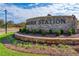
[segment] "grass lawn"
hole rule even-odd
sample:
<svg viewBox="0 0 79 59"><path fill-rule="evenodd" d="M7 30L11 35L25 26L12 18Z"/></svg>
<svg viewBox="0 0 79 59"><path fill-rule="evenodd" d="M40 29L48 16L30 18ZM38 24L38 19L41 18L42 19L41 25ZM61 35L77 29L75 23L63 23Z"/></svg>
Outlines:
<svg viewBox="0 0 79 59"><path fill-rule="evenodd" d="M1 34L0 37L0 56L44 56L41 54L36 54L28 53L24 53L12 50L9 49L4 46L1 42L1 40L7 36L14 34L11 32L7 34Z"/></svg>

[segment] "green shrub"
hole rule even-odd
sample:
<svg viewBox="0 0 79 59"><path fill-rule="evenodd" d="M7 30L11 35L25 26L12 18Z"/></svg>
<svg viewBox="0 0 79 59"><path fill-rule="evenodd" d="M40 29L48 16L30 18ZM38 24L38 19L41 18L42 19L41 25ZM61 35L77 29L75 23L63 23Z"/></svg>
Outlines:
<svg viewBox="0 0 79 59"><path fill-rule="evenodd" d="M37 32L34 28L32 31L33 34L36 34Z"/></svg>
<svg viewBox="0 0 79 59"><path fill-rule="evenodd" d="M59 30L55 30L55 32L56 36L57 36L61 35L61 31Z"/></svg>
<svg viewBox="0 0 79 59"><path fill-rule="evenodd" d="M61 29L60 32L61 30L61 34L64 34L64 30Z"/></svg>
<svg viewBox="0 0 79 59"><path fill-rule="evenodd" d="M23 32L26 33L26 28L23 28Z"/></svg>
<svg viewBox="0 0 79 59"><path fill-rule="evenodd" d="M42 31L41 35L45 36L47 33L48 32Z"/></svg>
<svg viewBox="0 0 79 59"><path fill-rule="evenodd" d="M65 49L70 47L67 45L60 44L59 43L58 48L62 48Z"/></svg>
<svg viewBox="0 0 79 59"><path fill-rule="evenodd" d="M22 29L18 30L22 32L20 33L25 33L26 31L26 29L24 28Z"/></svg>
<svg viewBox="0 0 79 59"><path fill-rule="evenodd" d="M25 33L27 34L30 33L29 29L26 29Z"/></svg>
<svg viewBox="0 0 79 59"><path fill-rule="evenodd" d="M75 34L76 32L74 31L76 30L72 28L72 33Z"/></svg>
<svg viewBox="0 0 79 59"><path fill-rule="evenodd" d="M25 34L30 33L29 29L23 28L18 30L20 31L18 32L25 33L27 33Z"/></svg>
<svg viewBox="0 0 79 59"><path fill-rule="evenodd" d="M42 32L42 30L40 28L38 31L38 34L41 34Z"/></svg>
<svg viewBox="0 0 79 59"><path fill-rule="evenodd" d="M49 34L52 34L53 33L51 29L49 30Z"/></svg>
<svg viewBox="0 0 79 59"><path fill-rule="evenodd" d="M19 29L19 32L22 32L22 29Z"/></svg>
<svg viewBox="0 0 79 59"><path fill-rule="evenodd" d="M69 30L68 28L67 34L70 35L75 34L75 32L76 34L75 29L71 28Z"/></svg>
<svg viewBox="0 0 79 59"><path fill-rule="evenodd" d="M68 35L72 35L73 34L72 29L68 29L67 33Z"/></svg>

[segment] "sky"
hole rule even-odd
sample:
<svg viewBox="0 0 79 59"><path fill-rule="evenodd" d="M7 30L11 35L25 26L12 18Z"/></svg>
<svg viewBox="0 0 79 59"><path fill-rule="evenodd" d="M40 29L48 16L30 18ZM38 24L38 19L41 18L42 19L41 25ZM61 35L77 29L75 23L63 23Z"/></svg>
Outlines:
<svg viewBox="0 0 79 59"><path fill-rule="evenodd" d="M0 19L4 19L4 15L5 17L4 12L5 8L7 11L7 15L8 21L11 20L15 22L16 23L24 22L29 18L42 16L46 16L47 14L51 14L52 16L57 15L57 16L62 15L74 15L78 18L76 19L79 19L79 3L73 3L75 4L67 3L0 3Z"/></svg>

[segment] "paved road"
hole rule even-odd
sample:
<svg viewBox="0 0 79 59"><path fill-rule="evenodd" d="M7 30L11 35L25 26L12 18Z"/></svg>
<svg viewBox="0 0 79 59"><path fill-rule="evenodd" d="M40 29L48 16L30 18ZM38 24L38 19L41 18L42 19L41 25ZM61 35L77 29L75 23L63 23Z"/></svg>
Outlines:
<svg viewBox="0 0 79 59"><path fill-rule="evenodd" d="M17 28L8 28L8 32L16 32L20 29ZM5 33L5 29L0 28L0 34Z"/></svg>

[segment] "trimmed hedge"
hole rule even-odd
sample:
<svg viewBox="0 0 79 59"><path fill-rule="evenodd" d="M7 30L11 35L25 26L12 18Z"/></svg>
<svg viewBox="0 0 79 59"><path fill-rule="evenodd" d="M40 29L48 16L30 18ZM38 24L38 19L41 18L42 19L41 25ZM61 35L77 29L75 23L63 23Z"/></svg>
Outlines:
<svg viewBox="0 0 79 59"><path fill-rule="evenodd" d="M19 32L29 34L29 33L36 34L46 35L47 34L56 34L54 35L58 36L62 34L64 34L64 30L60 29L62 30L51 30L51 29L47 32L40 29L39 30L33 29L30 31L29 29L23 28L24 29L19 29ZM69 29L68 29L66 33L67 35L71 35L77 33L74 31L76 30L71 28Z"/></svg>

